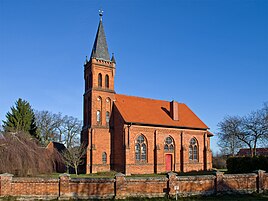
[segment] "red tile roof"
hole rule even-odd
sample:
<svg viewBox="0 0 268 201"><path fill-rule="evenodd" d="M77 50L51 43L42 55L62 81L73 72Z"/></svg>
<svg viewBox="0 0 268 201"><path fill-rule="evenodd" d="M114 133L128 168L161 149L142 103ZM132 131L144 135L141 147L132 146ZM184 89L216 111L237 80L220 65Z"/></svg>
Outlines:
<svg viewBox="0 0 268 201"><path fill-rule="evenodd" d="M268 156L268 148L256 148L256 155L259 156L259 155ZM243 148L245 149L240 149L238 153L236 154L239 156L249 156L251 155L250 150L249 148Z"/></svg>
<svg viewBox="0 0 268 201"><path fill-rule="evenodd" d="M117 107L125 122L130 123L144 124L151 125L155 125L171 127L193 128L204 129L209 129L186 105L182 103L178 103L178 110L179 120L177 121L173 120L170 115L170 102L166 101L137 97L117 94L115 96L116 101L115 102L115 106Z"/></svg>

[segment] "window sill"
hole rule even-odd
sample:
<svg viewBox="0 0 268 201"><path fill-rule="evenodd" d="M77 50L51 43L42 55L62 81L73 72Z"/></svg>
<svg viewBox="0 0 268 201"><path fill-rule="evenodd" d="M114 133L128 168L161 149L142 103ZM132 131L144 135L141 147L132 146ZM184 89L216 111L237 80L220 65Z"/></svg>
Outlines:
<svg viewBox="0 0 268 201"><path fill-rule="evenodd" d="M189 160L189 163L199 163L199 161L197 160Z"/></svg>
<svg viewBox="0 0 268 201"><path fill-rule="evenodd" d="M140 165L148 164L147 163L147 161L136 161L135 164Z"/></svg>

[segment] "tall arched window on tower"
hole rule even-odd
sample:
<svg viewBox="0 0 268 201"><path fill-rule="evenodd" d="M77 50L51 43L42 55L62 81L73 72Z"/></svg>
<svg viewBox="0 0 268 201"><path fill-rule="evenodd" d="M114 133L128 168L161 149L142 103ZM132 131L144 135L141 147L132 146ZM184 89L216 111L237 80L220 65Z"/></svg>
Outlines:
<svg viewBox="0 0 268 201"><path fill-rule="evenodd" d="M173 152L174 150L174 143L173 139L169 136L165 139L164 147L164 151L167 152Z"/></svg>
<svg viewBox="0 0 268 201"><path fill-rule="evenodd" d="M97 110L96 116L97 118L97 123L100 124L101 122L101 114L100 110Z"/></svg>
<svg viewBox="0 0 268 201"><path fill-rule="evenodd" d="M105 164L107 163L107 156L106 152L103 152L102 155L102 163Z"/></svg>
<svg viewBox="0 0 268 201"><path fill-rule="evenodd" d="M102 87L102 74L100 72L98 75L98 87Z"/></svg>
<svg viewBox="0 0 268 201"><path fill-rule="evenodd" d="M105 77L105 87L108 88L109 88L109 76L107 74Z"/></svg>
<svg viewBox="0 0 268 201"><path fill-rule="evenodd" d="M145 137L142 135L138 136L138 137L135 142L135 158L137 162L146 162L147 158L147 147Z"/></svg>
<svg viewBox="0 0 268 201"><path fill-rule="evenodd" d="M107 111L106 112L106 124L109 124L110 113Z"/></svg>
<svg viewBox="0 0 268 201"><path fill-rule="evenodd" d="M190 141L189 150L189 160L192 161L198 161L198 143L196 139L194 138L193 137Z"/></svg>

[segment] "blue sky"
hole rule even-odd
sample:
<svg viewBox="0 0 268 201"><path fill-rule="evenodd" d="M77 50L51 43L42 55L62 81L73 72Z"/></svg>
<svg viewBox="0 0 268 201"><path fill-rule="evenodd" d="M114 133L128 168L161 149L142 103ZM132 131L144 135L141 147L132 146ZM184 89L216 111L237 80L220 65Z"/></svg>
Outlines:
<svg viewBox="0 0 268 201"><path fill-rule="evenodd" d="M167 1L163 0L95 0L0 0L0 120L4 120L6 114L17 99L22 98L30 102L33 108L37 110L47 110L56 113L60 112L82 119L83 71L83 65L86 55L90 56L99 20L98 11L100 7L104 10L103 20L110 54L114 52L117 63L115 86L116 93L166 100L175 100L185 103L210 127L212 132L217 133L217 124L227 115L244 115L261 107L268 99L268 0L171 0ZM212 140L212 148L214 152L219 149L216 145L217 135Z"/></svg>

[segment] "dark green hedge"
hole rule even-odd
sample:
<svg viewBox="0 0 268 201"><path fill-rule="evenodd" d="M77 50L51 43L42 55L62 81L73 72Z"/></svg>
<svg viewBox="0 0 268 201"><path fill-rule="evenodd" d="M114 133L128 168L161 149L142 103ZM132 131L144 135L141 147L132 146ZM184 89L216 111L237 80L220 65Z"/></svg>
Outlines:
<svg viewBox="0 0 268 201"><path fill-rule="evenodd" d="M231 157L227 159L227 165L228 173L251 173L256 170L266 170L264 171L268 172L268 157L262 156L259 156L255 157Z"/></svg>

